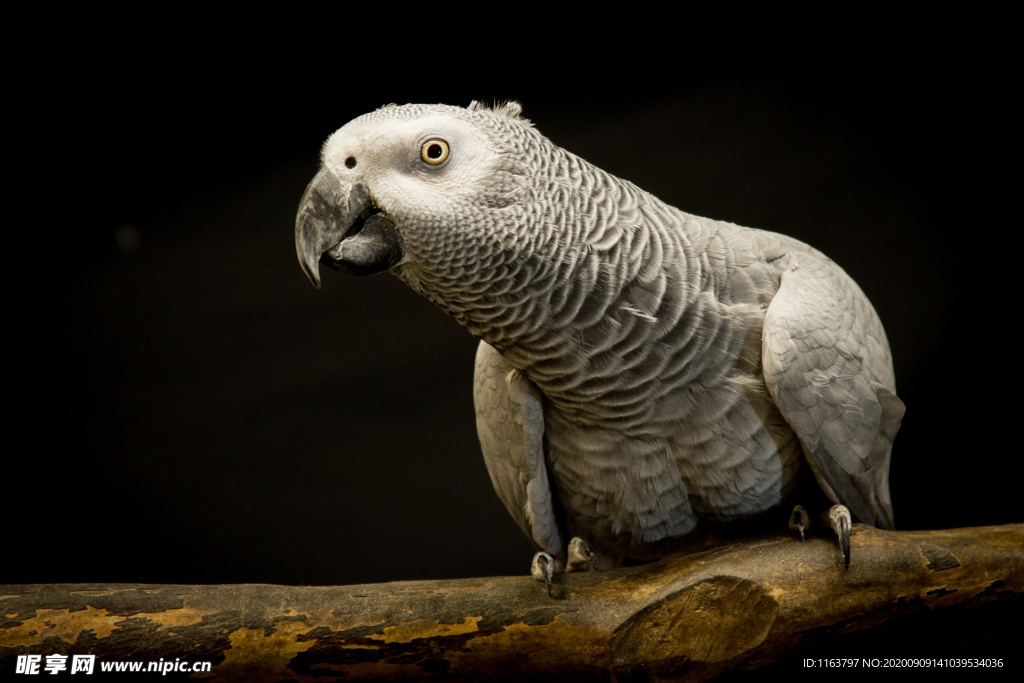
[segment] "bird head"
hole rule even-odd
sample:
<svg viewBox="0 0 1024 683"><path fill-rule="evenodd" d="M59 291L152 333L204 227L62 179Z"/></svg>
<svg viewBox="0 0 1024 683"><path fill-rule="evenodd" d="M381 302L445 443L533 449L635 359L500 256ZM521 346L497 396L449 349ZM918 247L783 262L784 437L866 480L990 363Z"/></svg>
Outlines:
<svg viewBox="0 0 1024 683"><path fill-rule="evenodd" d="M520 227L528 221L526 204L530 191L533 150L547 143L519 114L519 105L512 103L491 109L474 104L467 109L441 105L390 105L355 119L330 136L323 147L321 167L302 197L296 220L296 245L299 263L314 286L321 287L319 264L357 275L391 270L426 295L455 286L469 286L518 256L533 242Z"/></svg>

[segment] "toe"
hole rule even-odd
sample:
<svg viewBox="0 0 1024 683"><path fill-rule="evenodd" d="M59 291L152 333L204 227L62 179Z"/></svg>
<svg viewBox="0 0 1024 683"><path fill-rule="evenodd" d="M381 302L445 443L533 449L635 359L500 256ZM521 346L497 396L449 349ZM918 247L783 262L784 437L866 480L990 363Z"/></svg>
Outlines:
<svg viewBox="0 0 1024 683"><path fill-rule="evenodd" d="M550 598L552 594L552 579L556 568L555 561L550 555L544 552L537 552L534 557L531 566L531 575L535 580L546 582L547 591Z"/></svg>
<svg viewBox="0 0 1024 683"><path fill-rule="evenodd" d="M587 569L592 567L595 571L599 570L596 555L585 541L577 536L571 539L568 547L567 566L567 572L587 571Z"/></svg>
<svg viewBox="0 0 1024 683"><path fill-rule="evenodd" d="M810 526L810 517L806 510L800 505L796 505L791 514L788 525L791 530L796 531L800 534L801 541L804 541L806 533Z"/></svg>
<svg viewBox="0 0 1024 683"><path fill-rule="evenodd" d="M553 577L555 566L555 561L550 555L544 552L537 552L534 557L531 566L531 576L535 579L541 581L549 581Z"/></svg>
<svg viewBox="0 0 1024 683"><path fill-rule="evenodd" d="M831 527L836 534L839 541L844 560L845 567L849 569L850 561L850 537L852 525L852 519L848 508L838 504L831 507L828 512L828 520Z"/></svg>

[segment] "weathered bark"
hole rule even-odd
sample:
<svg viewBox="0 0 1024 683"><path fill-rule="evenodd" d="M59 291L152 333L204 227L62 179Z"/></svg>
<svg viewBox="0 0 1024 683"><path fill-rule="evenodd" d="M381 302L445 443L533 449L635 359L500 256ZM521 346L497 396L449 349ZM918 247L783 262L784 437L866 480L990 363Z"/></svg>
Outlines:
<svg viewBox="0 0 1024 683"><path fill-rule="evenodd" d="M1024 523L1004 526L917 532L887 532L856 525L850 569L844 570L836 543L823 539L765 538L626 569L557 577L553 599L538 582L524 576L329 587L254 585L205 586L94 584L0 586L0 672L12 672L17 654L95 654L98 661L212 661L213 680L244 680L471 677L643 680L681 675L699 681L730 670L757 669L846 633L951 613L959 629L997 629L992 616L1015 615L1017 630L1024 605ZM850 656L907 656L911 653L854 653Z"/></svg>

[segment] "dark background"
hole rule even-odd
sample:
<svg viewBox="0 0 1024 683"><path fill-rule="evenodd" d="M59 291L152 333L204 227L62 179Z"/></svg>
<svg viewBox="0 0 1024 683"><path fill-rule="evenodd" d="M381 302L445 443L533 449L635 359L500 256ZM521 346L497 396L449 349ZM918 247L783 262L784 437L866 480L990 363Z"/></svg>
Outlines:
<svg viewBox="0 0 1024 683"><path fill-rule="evenodd" d="M1005 80L980 52L966 61L941 41L897 47L885 41L869 55L824 51L825 40L793 59L772 59L768 49L730 61L684 49L670 55L591 60L570 53L529 62L482 53L436 61L410 54L405 68L384 66L368 50L350 61L342 47L305 52L270 38L226 49L216 41L156 41L129 35L77 44L52 69L33 64L17 71L8 146L8 306L10 438L1 466L5 536L0 582L124 582L334 584L527 573L532 549L494 495L476 441L471 391L474 338L387 274L361 279L326 272L324 290L314 291L297 265L293 241L294 214L325 137L350 119L386 103L519 99L528 118L556 143L688 212L789 234L820 248L849 272L873 301L891 337L899 393L909 408L892 457L892 494L899 529L925 529L1019 521L1020 449L1011 438L1020 422L1006 393L1018 380L1016 263L1019 222L1003 203L1019 183L1017 136Z"/></svg>

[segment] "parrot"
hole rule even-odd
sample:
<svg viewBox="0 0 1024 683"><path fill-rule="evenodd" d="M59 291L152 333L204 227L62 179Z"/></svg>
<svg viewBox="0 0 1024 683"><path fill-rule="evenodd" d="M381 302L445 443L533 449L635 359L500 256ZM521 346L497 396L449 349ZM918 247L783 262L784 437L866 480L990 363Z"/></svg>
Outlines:
<svg viewBox="0 0 1024 683"><path fill-rule="evenodd" d="M479 338L473 386L477 430L485 464L499 499L536 548L529 573L549 586L555 574L644 563L757 529L764 520L785 520L786 506L808 491L818 498L848 568L852 519L887 530L894 527L889 481L891 449L906 408L896 394L892 356L881 321L865 294L842 268L815 249L791 237L686 213L554 144L523 116L519 102L473 103L466 107L421 104L387 105L354 119L329 136L322 148L320 167L301 198L294 229L299 264L315 288L321 288L320 265L359 276L388 271ZM811 516L797 503L788 523L803 539Z"/></svg>

